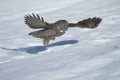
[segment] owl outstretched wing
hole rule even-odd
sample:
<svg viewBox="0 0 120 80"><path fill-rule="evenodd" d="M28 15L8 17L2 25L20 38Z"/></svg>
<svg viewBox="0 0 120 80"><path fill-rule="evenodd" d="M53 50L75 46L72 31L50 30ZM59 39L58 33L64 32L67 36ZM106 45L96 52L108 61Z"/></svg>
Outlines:
<svg viewBox="0 0 120 80"><path fill-rule="evenodd" d="M97 17L93 17L93 18L84 19L84 20L78 22L77 25L82 28L94 28L98 27L98 26L102 20L102 19L98 17L97 19Z"/></svg>
<svg viewBox="0 0 120 80"><path fill-rule="evenodd" d="M32 13L32 15L29 14L25 15L24 20L25 20L25 24L26 24L31 28L35 29L44 28L49 28L47 26L47 22L44 21L43 17L40 17L37 13L36 15Z"/></svg>

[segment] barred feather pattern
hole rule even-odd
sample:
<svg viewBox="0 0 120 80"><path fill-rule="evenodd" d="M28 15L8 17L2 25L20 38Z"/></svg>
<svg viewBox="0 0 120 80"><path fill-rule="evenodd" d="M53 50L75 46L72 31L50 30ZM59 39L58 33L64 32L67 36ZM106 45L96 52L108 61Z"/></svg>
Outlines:
<svg viewBox="0 0 120 80"><path fill-rule="evenodd" d="M98 27L99 23L103 20L100 18L95 17L91 18L85 19L81 21L79 21L76 23L69 23L65 20L60 20L54 23L49 23L45 22L43 17L39 17L39 16L37 13L36 15L34 14L30 15L30 14L26 15L25 16L25 24L27 24L30 28L37 29L42 29L40 30L31 32L31 33L28 34L31 35L34 37L43 39L43 43L44 45L48 45L50 40L55 40L55 38L63 35L68 29L68 28L73 27L88 28L94 28Z"/></svg>
<svg viewBox="0 0 120 80"><path fill-rule="evenodd" d="M68 28L68 24L67 21L63 20L62 20L60 21L59 21L53 24L49 25L51 27L52 25L52 28L51 29L47 29L36 31L29 33L29 35L31 35L37 38L43 38L41 39L45 38L48 38L49 40L53 39L51 40L55 39L55 37L61 36L66 32Z"/></svg>

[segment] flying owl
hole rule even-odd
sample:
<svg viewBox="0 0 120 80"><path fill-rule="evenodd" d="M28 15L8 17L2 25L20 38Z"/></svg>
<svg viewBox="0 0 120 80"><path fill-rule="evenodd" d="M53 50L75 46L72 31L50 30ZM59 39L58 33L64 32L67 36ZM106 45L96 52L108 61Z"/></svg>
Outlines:
<svg viewBox="0 0 120 80"><path fill-rule="evenodd" d="M38 14L32 14L34 13L25 15L25 24L26 24L31 28L35 29L39 29L41 30L34 31L29 33L29 35L32 35L34 37L43 39L43 45L47 46L48 45L50 40L55 40L55 38L63 35L68 29L69 28L77 27L84 28L96 28L102 20L101 18L97 17L90 18L82 20L83 21L79 21L76 23L68 23L68 21L64 20L59 20L54 23L49 23L45 21L44 22L44 18L39 16Z"/></svg>

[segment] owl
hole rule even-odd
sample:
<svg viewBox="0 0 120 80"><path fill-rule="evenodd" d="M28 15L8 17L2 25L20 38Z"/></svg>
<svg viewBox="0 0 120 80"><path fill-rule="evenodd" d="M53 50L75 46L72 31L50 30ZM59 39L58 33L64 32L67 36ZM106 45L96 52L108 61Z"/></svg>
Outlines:
<svg viewBox="0 0 120 80"><path fill-rule="evenodd" d="M99 17L88 18L81 21L79 21L76 23L70 23L66 20L59 20L53 23L49 23L45 21L44 22L44 18L39 16L38 14L32 14L34 13L25 15L24 20L25 20L25 24L27 24L30 28L35 29L40 29L36 31L34 31L29 33L29 35L33 35L31 36L38 38L43 39L43 45L45 46L49 45L50 40L55 40L57 36L58 37L59 37L65 34L66 31L68 31L68 28L72 28L76 27L83 28L92 28L90 29L98 27L99 23L103 20Z"/></svg>

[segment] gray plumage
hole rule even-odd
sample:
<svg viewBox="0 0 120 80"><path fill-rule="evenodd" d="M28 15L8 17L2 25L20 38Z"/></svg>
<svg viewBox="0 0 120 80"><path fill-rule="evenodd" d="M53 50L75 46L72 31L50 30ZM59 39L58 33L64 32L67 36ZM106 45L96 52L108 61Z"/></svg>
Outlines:
<svg viewBox="0 0 120 80"><path fill-rule="evenodd" d="M77 23L69 23L65 20L60 20L54 23L49 23L45 22L43 17L39 17L39 16L37 13L36 15L34 14L30 15L31 14L25 15L25 24L27 24L30 28L37 29L41 29L43 30L34 31L28 34L31 35L34 37L43 39L43 43L44 45L48 45L50 40L55 40L56 37L61 36L69 29L67 28L74 27L89 28L96 28L101 21L103 19L99 18L95 18L97 17L91 18L90 18L80 21Z"/></svg>

